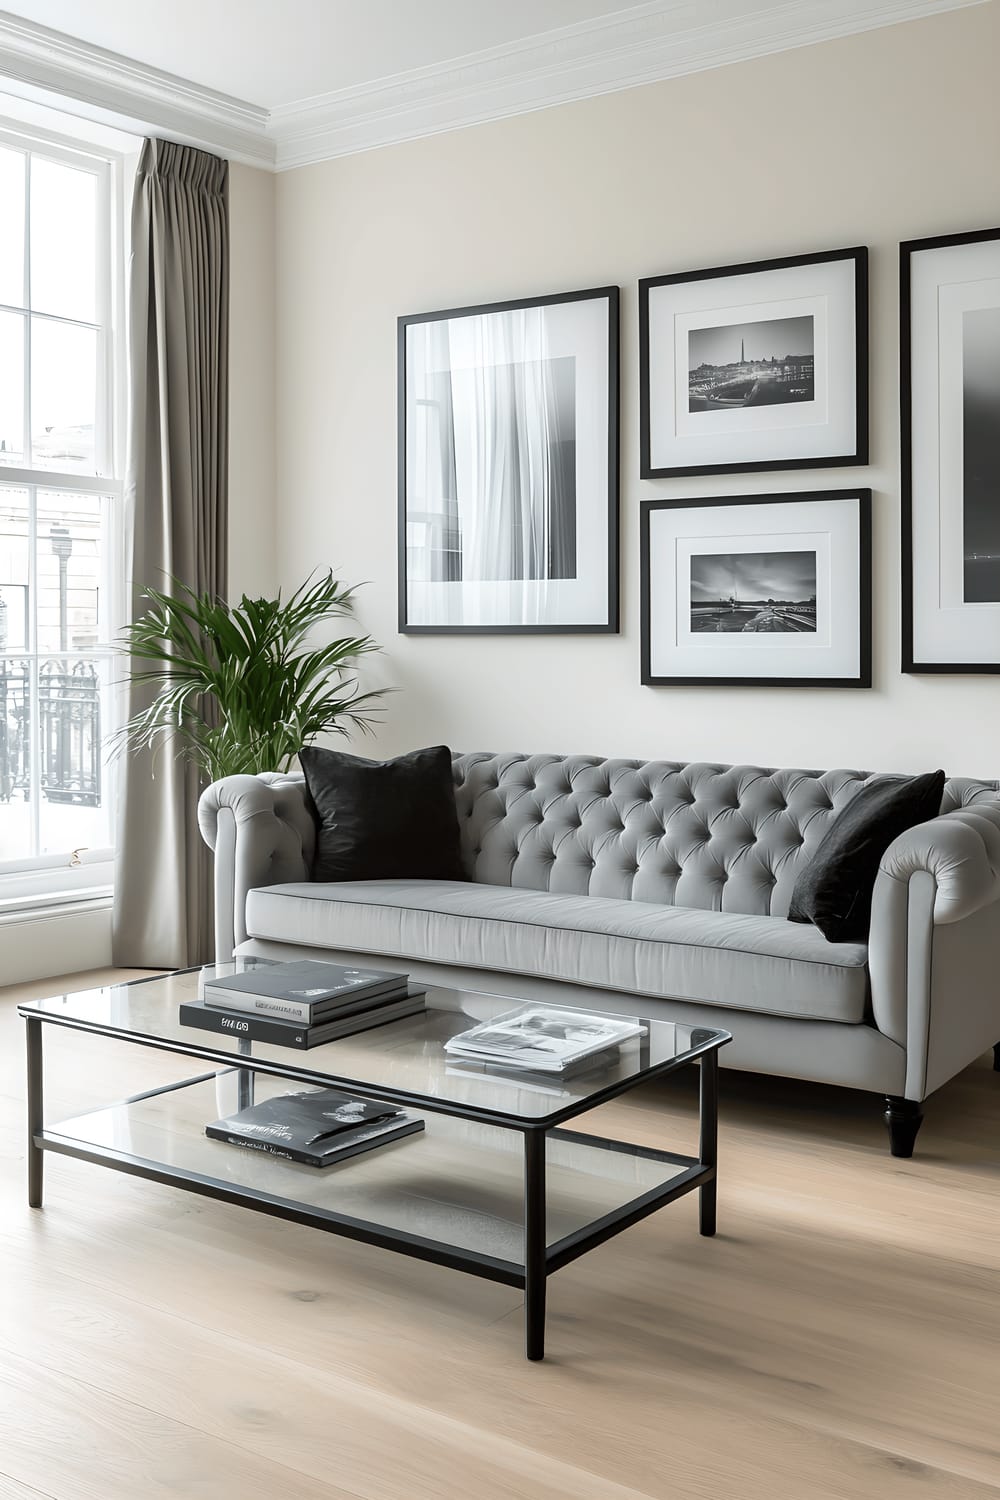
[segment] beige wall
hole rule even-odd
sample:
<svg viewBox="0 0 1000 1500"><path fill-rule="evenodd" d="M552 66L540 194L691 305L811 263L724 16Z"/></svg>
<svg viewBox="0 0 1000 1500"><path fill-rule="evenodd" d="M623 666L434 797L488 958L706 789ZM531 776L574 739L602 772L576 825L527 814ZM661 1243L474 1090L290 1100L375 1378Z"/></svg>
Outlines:
<svg viewBox="0 0 1000 1500"><path fill-rule="evenodd" d="M230 394L229 551L230 593L271 591L276 584L274 488L275 458L275 254L274 233L275 179L273 174L232 163L230 171L231 263L230 310Z"/></svg>
<svg viewBox="0 0 1000 1500"><path fill-rule="evenodd" d="M942 764L952 771L995 775L1000 769L1000 681L986 677L903 677L898 668L897 243L900 238L981 227L1000 221L1000 0L989 5L287 173L277 180L278 443L277 538L280 577L288 585L329 562L350 580L373 580L363 594L363 622L387 648L377 673L399 687L378 742L386 753L443 739L453 745L906 769ZM611 283L623 287L622 544L623 631L619 637L399 637L396 632L394 357L396 314ZM638 476L636 280L645 275L859 244L872 250L872 468L644 483ZM638 504L643 497L834 487L867 482L875 491L875 686L873 691L643 688L639 685Z"/></svg>

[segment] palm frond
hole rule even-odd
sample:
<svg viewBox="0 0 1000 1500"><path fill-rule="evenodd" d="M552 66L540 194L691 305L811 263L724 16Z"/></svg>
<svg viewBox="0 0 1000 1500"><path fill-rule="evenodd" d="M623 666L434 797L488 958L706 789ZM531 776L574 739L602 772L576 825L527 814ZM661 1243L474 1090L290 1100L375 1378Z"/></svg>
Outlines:
<svg viewBox="0 0 1000 1500"><path fill-rule="evenodd" d="M207 778L287 768L300 748L325 733L370 732L386 689L361 690L355 670L360 660L379 648L370 636L343 636L319 646L307 646L307 637L324 622L353 616L355 588L341 584L330 572L306 580L286 599L243 596L235 606L171 579L172 591L145 590L146 611L120 634L119 648L131 660L128 680L145 700L113 738L114 748L154 749L169 735Z"/></svg>

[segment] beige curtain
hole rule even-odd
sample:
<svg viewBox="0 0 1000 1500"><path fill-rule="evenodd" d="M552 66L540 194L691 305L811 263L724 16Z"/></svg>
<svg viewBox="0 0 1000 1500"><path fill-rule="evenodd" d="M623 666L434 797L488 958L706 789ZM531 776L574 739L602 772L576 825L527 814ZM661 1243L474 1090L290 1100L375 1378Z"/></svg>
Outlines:
<svg viewBox="0 0 1000 1500"><path fill-rule="evenodd" d="M130 536L132 609L141 613L143 588L150 585L168 590L173 577L195 590L226 594L229 245L227 162L200 151L160 140L146 140L139 161L132 207L129 301L130 413L125 499ZM196 815L199 781L193 768L165 745L154 756L129 754L123 761L119 806L112 959L122 966L173 967L205 961L212 956L211 858L198 833ZM143 705L134 691L126 711L134 712Z"/></svg>

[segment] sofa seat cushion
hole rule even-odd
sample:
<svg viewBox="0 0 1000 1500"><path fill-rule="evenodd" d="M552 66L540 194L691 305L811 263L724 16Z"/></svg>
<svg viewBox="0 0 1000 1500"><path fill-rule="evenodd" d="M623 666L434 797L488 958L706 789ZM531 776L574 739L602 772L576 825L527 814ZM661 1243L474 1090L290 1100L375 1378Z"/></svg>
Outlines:
<svg viewBox="0 0 1000 1500"><path fill-rule="evenodd" d="M622 899L544 893L533 890L451 881L380 880L359 882L282 884L250 891L247 903L247 927L251 938L368 953L389 959L412 959L534 975L638 995L663 996L776 1015L859 1023L864 1019L868 996L867 947L863 944L831 944L814 928L779 919L681 908Z"/></svg>

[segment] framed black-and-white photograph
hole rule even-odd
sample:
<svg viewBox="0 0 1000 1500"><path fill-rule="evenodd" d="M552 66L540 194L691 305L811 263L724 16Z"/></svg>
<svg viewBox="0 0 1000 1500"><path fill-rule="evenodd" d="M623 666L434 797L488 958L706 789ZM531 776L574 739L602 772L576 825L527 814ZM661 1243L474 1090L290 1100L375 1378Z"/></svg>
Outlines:
<svg viewBox="0 0 1000 1500"><path fill-rule="evenodd" d="M835 491L650 501L641 504L641 626L642 682L647 685L714 685L870 687L871 683L871 492L867 488Z"/></svg>
<svg viewBox="0 0 1000 1500"><path fill-rule="evenodd" d="M865 464L868 460L867 248L858 248L654 277L639 282L641 478Z"/></svg>
<svg viewBox="0 0 1000 1500"><path fill-rule="evenodd" d="M398 335L399 630L408 633L485 632L615 632L618 625L618 287L605 288L401 317Z"/></svg>
<svg viewBox="0 0 1000 1500"><path fill-rule="evenodd" d="M905 673L1000 673L1000 228L903 243L900 248L901 326L902 665Z"/></svg>

